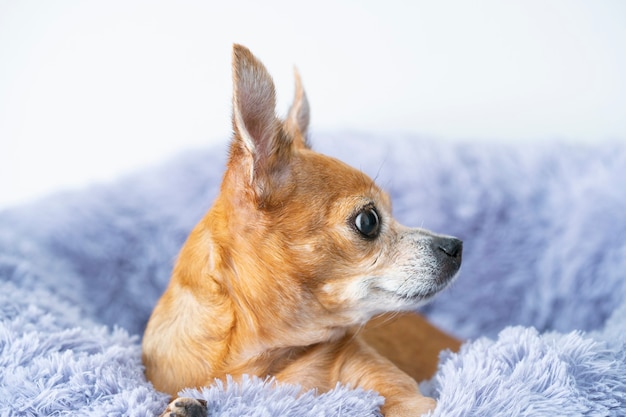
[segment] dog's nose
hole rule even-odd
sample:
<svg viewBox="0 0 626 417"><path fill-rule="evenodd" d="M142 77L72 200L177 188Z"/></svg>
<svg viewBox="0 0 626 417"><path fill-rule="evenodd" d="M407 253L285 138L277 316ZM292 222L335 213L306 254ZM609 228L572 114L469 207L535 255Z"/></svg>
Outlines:
<svg viewBox="0 0 626 417"><path fill-rule="evenodd" d="M462 241L456 238L452 237L439 237L435 243L436 247L443 252L448 256L454 258L460 258L462 254L463 245Z"/></svg>

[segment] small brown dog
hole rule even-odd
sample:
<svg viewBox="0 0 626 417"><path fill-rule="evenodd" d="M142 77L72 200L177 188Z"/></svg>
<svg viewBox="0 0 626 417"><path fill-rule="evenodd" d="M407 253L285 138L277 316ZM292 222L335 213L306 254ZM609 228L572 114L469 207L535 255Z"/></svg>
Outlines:
<svg viewBox="0 0 626 417"><path fill-rule="evenodd" d="M377 391L386 398L382 411L385 416L416 416L433 409L435 401L420 394L416 381L397 366L406 367L413 376L424 377L434 370L437 352L443 348L458 349L458 342L415 316L406 316L396 323L394 331L415 323L423 347L409 346L416 355L426 352L428 372L411 369L412 359L401 352L410 342L385 333L385 323L380 319L363 338L360 328L373 317L389 312L410 311L426 302L450 283L461 265L462 242L457 239L399 225L392 217L390 199L369 177L337 160L312 151L306 138L310 110L297 73L295 99L285 121L276 118L274 83L264 66L244 47L235 44L233 56L233 136L228 163L219 195L211 209L192 231L179 256L170 283L151 316L143 340L143 358L147 376L157 389L175 395L183 388L208 386L217 378L242 375L275 376L277 380L323 391L334 388L337 382ZM166 411L174 415L207 415L203 404L193 399L176 399ZM392 358L382 357L365 339Z"/></svg>

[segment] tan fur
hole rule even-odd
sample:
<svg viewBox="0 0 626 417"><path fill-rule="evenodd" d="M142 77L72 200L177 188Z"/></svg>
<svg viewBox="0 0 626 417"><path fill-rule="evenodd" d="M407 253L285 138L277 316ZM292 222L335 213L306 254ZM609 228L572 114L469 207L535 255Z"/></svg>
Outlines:
<svg viewBox="0 0 626 417"><path fill-rule="evenodd" d="M383 410L386 416L414 416L433 408L435 402L420 395L416 381L365 343L357 330L376 314L414 309L448 284L460 266L460 252L445 256L436 242L452 241L424 230L404 228L392 219L390 198L364 174L339 161L312 151L306 138L310 110L297 72L295 100L285 121L276 118L274 85L264 66L244 47L235 45L233 57L233 137L227 169L215 204L191 233L181 251L169 285L152 314L143 339L143 357L147 376L157 389L174 395L183 388L210 385L215 379L246 374L275 376L279 381L300 384L305 389L329 390L339 382L378 391L386 398ZM355 215L373 206L381 219L379 235L372 239L361 236L354 226ZM436 341L436 347L459 347L453 338ZM436 363L436 351L427 349L427 362ZM441 334L430 326L430 333Z"/></svg>
<svg viewBox="0 0 626 417"><path fill-rule="evenodd" d="M380 354L388 358L399 368L417 381L422 381L432 378L437 369L439 353L444 350L458 351L461 345L460 341L436 328L421 316L413 313L404 313L402 314L387 314L376 317L369 321L361 333L361 337Z"/></svg>

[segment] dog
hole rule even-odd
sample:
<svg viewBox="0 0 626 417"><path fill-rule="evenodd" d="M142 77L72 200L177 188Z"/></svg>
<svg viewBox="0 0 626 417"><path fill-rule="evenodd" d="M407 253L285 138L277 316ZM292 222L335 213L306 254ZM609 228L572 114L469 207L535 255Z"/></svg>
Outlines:
<svg viewBox="0 0 626 417"><path fill-rule="evenodd" d="M390 354L407 346L393 345L392 336L384 333L386 318L369 327L370 337L363 336L362 325L384 313L413 311L450 284L461 266L462 242L455 238L401 225L393 219L390 198L368 176L338 160L313 151L308 140L309 105L297 70L294 101L284 121L275 115L275 85L263 64L244 46L233 45L233 133L228 161L219 194L212 207L190 234L179 255L169 285L151 315L143 340L143 359L147 377L156 389L175 396L182 388L208 386L216 379L237 378L243 375L273 376L279 381L322 392L334 388L337 383L379 392L386 399L380 411L387 417L416 416L433 409L435 401L420 394L416 380L397 367L412 360L383 357L366 340ZM458 342L416 316L404 317L395 331L414 324L427 333L419 336L422 344L436 338L429 362L436 363L437 348L458 348ZM177 398L165 410L173 416L207 415L206 404L191 398Z"/></svg>

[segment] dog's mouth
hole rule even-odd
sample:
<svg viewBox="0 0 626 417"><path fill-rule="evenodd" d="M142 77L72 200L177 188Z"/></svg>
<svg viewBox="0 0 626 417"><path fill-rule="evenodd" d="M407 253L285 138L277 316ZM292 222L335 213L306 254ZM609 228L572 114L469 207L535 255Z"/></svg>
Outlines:
<svg viewBox="0 0 626 417"><path fill-rule="evenodd" d="M449 286L453 282L457 275L460 265L458 265L454 268L454 272L440 276L434 280L430 285L426 285L419 291L413 294L397 294L402 298L408 301L418 302L420 301L424 302L429 300Z"/></svg>
<svg viewBox="0 0 626 417"><path fill-rule="evenodd" d="M430 279L424 279L414 278L417 282L412 285L404 285L394 291L387 288L379 287L373 289L384 296L398 300L411 306L415 306L420 305L428 301L451 284L454 280L460 267L459 263L453 268L448 269L438 276Z"/></svg>

